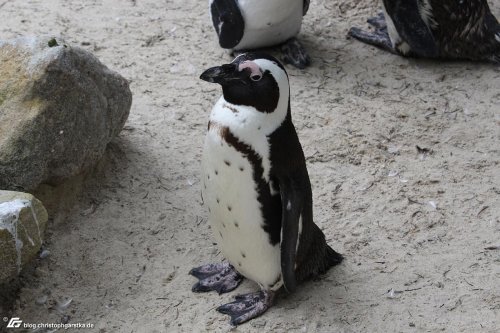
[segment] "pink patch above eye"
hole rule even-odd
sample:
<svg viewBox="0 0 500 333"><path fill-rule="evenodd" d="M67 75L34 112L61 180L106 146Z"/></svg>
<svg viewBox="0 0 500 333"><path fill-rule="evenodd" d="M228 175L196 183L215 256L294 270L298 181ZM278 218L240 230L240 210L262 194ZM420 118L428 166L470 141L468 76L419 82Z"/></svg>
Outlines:
<svg viewBox="0 0 500 333"><path fill-rule="evenodd" d="M251 75L252 76L256 75L258 76L262 76L262 72L261 72L260 68L255 62L247 60L247 61L242 62L239 66L238 69L240 72L247 68L250 69Z"/></svg>

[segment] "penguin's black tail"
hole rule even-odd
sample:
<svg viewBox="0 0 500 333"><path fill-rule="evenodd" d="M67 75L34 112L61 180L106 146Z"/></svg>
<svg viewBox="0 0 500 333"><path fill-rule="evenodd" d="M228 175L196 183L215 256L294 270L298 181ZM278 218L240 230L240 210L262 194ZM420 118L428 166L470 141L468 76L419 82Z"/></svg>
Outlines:
<svg viewBox="0 0 500 333"><path fill-rule="evenodd" d="M343 255L342 255L334 250L329 246L327 246L326 256L330 267L333 266L340 264L343 260L344 259Z"/></svg>
<svg viewBox="0 0 500 333"><path fill-rule="evenodd" d="M303 249L303 254L296 270L296 278L299 282L314 278L325 273L333 266L340 264L344 259L342 255L332 249L326 242L323 232L314 224L312 224L312 229L310 232L310 240L306 249Z"/></svg>

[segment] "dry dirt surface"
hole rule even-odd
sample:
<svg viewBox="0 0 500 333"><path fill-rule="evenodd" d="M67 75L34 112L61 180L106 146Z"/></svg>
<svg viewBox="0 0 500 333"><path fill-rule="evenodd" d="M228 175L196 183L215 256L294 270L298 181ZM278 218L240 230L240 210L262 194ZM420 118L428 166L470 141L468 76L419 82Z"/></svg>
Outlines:
<svg viewBox="0 0 500 333"><path fill-rule="evenodd" d="M230 301L235 294L256 290L256 286L248 281L231 293L220 296L215 293L193 294L190 287L196 280L187 274L193 266L222 259L212 240L200 194L200 159L209 111L220 94L220 88L197 79L205 68L231 61L227 52L219 48L210 24L206 0L88 0L0 1L0 39L37 34L61 35L70 43L90 50L104 62L130 80L134 98L131 114L123 133L110 145L103 163L89 177L65 186L57 214L52 214L45 247L51 254L37 261L36 270L23 274L23 285L12 312L26 322L91 322L97 332L499 332L500 320L500 67L487 64L425 61L401 58L346 38L350 25L366 26L365 19L380 9L376 0L313 0L300 36L314 60L311 67L303 71L287 67L291 82L293 119L304 148L313 189L315 220L325 233L332 247L345 255L345 262L317 280L302 285L296 293L279 297L274 307L261 317L237 328L230 327L228 317L215 311L216 306ZM500 0L489 0L495 15L500 18Z"/></svg>

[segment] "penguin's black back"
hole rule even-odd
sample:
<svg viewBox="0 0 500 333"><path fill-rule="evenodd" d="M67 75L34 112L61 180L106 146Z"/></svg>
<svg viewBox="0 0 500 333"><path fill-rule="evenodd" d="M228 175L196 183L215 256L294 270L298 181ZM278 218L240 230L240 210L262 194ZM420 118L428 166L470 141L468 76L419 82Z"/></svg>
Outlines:
<svg viewBox="0 0 500 333"><path fill-rule="evenodd" d="M336 252L326 243L325 236L313 220L312 193L311 185L306 166L305 157L296 132L291 119L290 106L287 117L280 127L270 136L272 165L271 174L281 177L285 174L293 174L298 181L297 185L304 196L304 200L302 214L302 231L299 240L299 244L296 256L296 268L295 273L297 282L301 282L315 277L326 272L331 267L340 263L343 259L342 255Z"/></svg>

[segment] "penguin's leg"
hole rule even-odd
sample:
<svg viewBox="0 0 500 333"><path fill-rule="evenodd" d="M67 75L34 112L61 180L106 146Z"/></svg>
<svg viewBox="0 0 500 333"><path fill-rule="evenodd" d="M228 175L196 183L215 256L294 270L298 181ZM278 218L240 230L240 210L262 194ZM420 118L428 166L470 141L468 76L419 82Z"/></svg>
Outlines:
<svg viewBox="0 0 500 333"><path fill-rule="evenodd" d="M367 23L368 23L377 29L381 29L382 30L387 29L387 24L383 12L379 12L377 16L367 19Z"/></svg>
<svg viewBox="0 0 500 333"><path fill-rule="evenodd" d="M243 276L238 273L234 267L227 262L220 263L203 265L192 269L189 273L200 280L192 287L192 292L206 292L214 290L221 294L229 292L235 289L243 280Z"/></svg>
<svg viewBox="0 0 500 333"><path fill-rule="evenodd" d="M274 291L266 290L260 290L262 291L243 295L239 295L235 297L235 301L218 307L216 310L231 317L231 325L236 326L261 315L267 311L272 305L276 294Z"/></svg>
<svg viewBox="0 0 500 333"><path fill-rule="evenodd" d="M348 35L361 41L367 44L370 44L395 54L399 54L393 47L390 38L386 29L378 29L372 33L364 31L359 28L353 27L349 30Z"/></svg>
<svg viewBox="0 0 500 333"><path fill-rule="evenodd" d="M311 62L310 58L305 49L299 41L295 37L288 40L283 44L282 43L281 49L283 56L282 60L286 63L290 64L300 69L306 68Z"/></svg>

